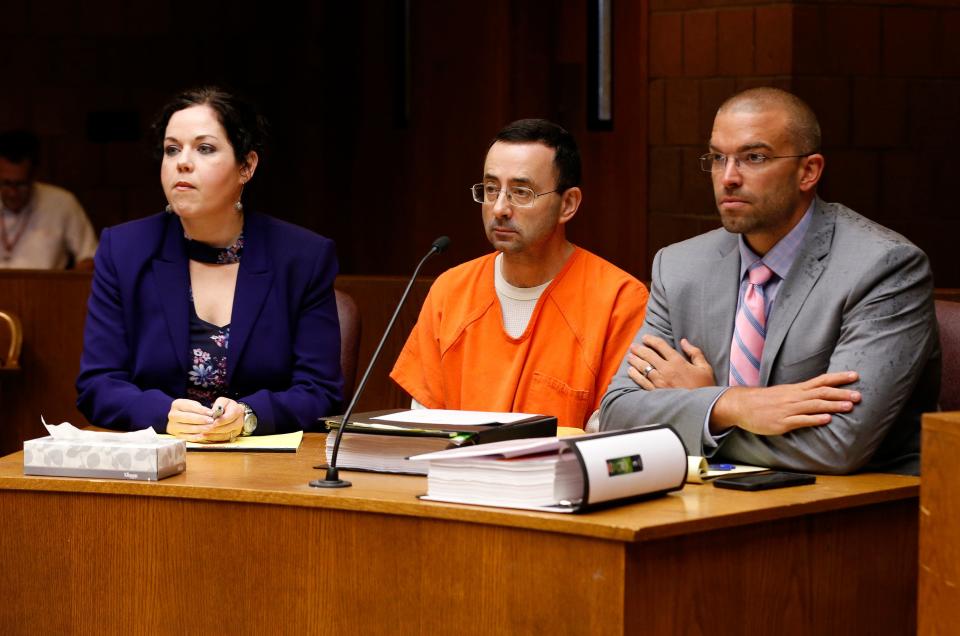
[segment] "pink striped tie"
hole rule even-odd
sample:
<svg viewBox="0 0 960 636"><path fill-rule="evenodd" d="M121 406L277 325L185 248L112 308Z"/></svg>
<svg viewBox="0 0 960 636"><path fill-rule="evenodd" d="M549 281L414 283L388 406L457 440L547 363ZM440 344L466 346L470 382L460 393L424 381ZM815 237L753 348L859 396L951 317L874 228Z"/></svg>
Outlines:
<svg viewBox="0 0 960 636"><path fill-rule="evenodd" d="M730 386L759 386L760 365L766 334L766 324L765 301L762 287L767 283L774 272L759 260L748 271L749 282L736 318L733 340L731 345L729 382Z"/></svg>

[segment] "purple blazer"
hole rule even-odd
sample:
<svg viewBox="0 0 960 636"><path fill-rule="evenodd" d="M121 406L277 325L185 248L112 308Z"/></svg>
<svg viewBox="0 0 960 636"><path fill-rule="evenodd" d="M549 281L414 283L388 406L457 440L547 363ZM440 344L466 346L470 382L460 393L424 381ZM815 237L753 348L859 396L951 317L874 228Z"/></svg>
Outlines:
<svg viewBox="0 0 960 636"><path fill-rule="evenodd" d="M232 312L227 370L228 396L249 405L259 418L256 435L317 428L317 418L339 410L343 384L340 362L340 332L333 285L338 268L333 242L307 230L264 215L247 213L244 228L245 243L238 274ZM77 384L79 410L95 425L126 431L151 427L164 433L172 399L185 396L190 365L189 320L189 275L183 228L177 215L162 213L104 230L95 259L95 270L84 333L84 345Z"/></svg>

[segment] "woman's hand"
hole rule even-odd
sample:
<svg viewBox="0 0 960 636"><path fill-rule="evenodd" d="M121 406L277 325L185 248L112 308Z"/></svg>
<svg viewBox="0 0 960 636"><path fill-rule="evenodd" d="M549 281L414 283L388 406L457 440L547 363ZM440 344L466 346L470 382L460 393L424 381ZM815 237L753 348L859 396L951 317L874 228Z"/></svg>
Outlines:
<svg viewBox="0 0 960 636"><path fill-rule="evenodd" d="M232 441L241 434L243 428L244 414L244 408L235 401L225 397L218 397L213 404L214 411L220 406L224 407L222 415L214 420L212 426L203 433L203 442L227 442Z"/></svg>
<svg viewBox="0 0 960 636"><path fill-rule="evenodd" d="M221 396L214 403L212 408L208 408L193 400L179 399L173 401L168 416L167 432L182 440L202 443L231 441L242 433L244 410L236 401ZM223 407L222 413L219 417L215 417L218 407Z"/></svg>

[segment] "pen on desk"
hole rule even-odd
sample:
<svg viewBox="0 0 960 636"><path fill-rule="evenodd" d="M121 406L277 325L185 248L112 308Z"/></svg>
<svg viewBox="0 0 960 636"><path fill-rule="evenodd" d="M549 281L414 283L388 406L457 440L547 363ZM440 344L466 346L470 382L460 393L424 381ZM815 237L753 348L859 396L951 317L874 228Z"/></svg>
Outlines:
<svg viewBox="0 0 960 636"><path fill-rule="evenodd" d="M711 470L719 470L726 471L733 470L737 467L733 464L709 464L708 467Z"/></svg>

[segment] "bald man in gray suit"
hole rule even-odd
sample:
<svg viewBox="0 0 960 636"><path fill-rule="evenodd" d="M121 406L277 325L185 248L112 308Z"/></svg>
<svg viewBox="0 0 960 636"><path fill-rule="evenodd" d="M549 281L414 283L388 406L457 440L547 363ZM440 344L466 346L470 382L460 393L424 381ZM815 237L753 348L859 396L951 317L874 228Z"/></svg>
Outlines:
<svg viewBox="0 0 960 636"><path fill-rule="evenodd" d="M702 170L710 172L723 228L662 249L655 258L646 320L603 400L600 417L601 431L667 422L680 433L690 453L782 469L837 474L868 470L917 474L919 470L920 413L938 410L940 355L932 294L932 275L925 254L906 239L839 204L823 202L815 194L824 167L817 116L798 97L776 88L751 89L726 100L716 115L708 152L700 159Z"/></svg>

